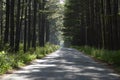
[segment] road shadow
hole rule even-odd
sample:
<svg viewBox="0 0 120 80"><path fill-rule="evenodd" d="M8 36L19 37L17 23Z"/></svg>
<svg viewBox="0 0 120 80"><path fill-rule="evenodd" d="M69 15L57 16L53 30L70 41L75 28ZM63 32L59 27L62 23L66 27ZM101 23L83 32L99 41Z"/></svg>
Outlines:
<svg viewBox="0 0 120 80"><path fill-rule="evenodd" d="M89 57L84 55L78 51L74 49L64 48L62 48L56 52L51 54L44 58L43 59L34 61L31 65L25 67L21 70L14 73L13 76L22 77L26 78L26 80L120 80L120 79L117 74L114 74L111 70L107 69L104 65L94 61L94 60ZM13 78L15 77L11 77L11 80L17 80Z"/></svg>

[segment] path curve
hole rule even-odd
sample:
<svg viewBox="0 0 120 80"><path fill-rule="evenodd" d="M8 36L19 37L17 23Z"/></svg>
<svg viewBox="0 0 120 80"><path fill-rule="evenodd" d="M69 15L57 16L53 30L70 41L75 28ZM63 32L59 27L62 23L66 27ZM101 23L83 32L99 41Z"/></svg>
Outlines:
<svg viewBox="0 0 120 80"><path fill-rule="evenodd" d="M78 51L74 49L68 48L61 48L61 49L53 53L42 59L37 60L33 61L31 65L29 65L18 71L16 71L12 74L6 75L1 78L0 79L1 80L120 80L119 75L115 74L112 70L106 68L105 65L98 62L95 62L94 60Z"/></svg>

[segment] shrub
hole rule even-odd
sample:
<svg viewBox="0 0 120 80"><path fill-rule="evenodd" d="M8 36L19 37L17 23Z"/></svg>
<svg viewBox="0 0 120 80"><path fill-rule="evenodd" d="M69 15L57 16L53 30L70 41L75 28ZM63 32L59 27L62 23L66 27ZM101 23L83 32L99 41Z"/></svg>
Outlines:
<svg viewBox="0 0 120 80"><path fill-rule="evenodd" d="M1 51L3 52L0 52L0 74L2 74L6 72L10 69L12 69L11 65L9 61L9 59L5 52Z"/></svg>
<svg viewBox="0 0 120 80"><path fill-rule="evenodd" d="M120 51L112 51L101 49L99 49L87 46L81 46L83 47L76 46L72 46L72 48L75 48L85 53L86 54L87 54L98 59L106 62L110 64L117 65L119 65L120 67L120 59L119 61L120 57Z"/></svg>
<svg viewBox="0 0 120 80"><path fill-rule="evenodd" d="M52 52L53 52L59 48L59 46L48 43L44 46L46 47L37 47L35 54L36 53L37 54L37 58L41 58Z"/></svg>
<svg viewBox="0 0 120 80"><path fill-rule="evenodd" d="M1 51L0 54L0 74L4 74L5 73L9 70L15 68L17 68L26 64L27 63L28 63L33 60L37 58L41 58L47 55L47 54L52 52L58 49L59 47L59 46L48 43L44 46L46 47L38 47L37 46L36 51L32 48L31 49L30 48L28 52L24 53L23 49L23 45L21 43L19 52L15 53L6 52L10 49L9 48L8 45L6 48L5 46L6 53L5 51Z"/></svg>

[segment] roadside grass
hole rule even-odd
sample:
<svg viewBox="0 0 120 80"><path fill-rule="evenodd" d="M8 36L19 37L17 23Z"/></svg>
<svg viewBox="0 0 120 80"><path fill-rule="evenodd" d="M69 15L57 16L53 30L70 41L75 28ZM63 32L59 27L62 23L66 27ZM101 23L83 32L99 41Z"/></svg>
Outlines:
<svg viewBox="0 0 120 80"><path fill-rule="evenodd" d="M116 71L120 73L120 50L114 51L110 50L112 51L108 50L102 49L93 48L95 47L84 46L78 47L80 46L72 46L72 48L74 48L88 55L93 57L98 60L102 61L108 64L109 65L113 66Z"/></svg>
<svg viewBox="0 0 120 80"><path fill-rule="evenodd" d="M37 47L35 51L32 49L31 48L28 52L24 53L24 52L21 47L21 50L19 52L15 53L10 53L6 51L1 51L0 54L0 75L3 74L4 74L13 69L16 69L20 67L25 65L25 64L29 63L33 60L35 59L39 59L44 57L48 54L52 52L53 52L59 48L59 46L57 45L55 45L48 43L44 46L46 47Z"/></svg>

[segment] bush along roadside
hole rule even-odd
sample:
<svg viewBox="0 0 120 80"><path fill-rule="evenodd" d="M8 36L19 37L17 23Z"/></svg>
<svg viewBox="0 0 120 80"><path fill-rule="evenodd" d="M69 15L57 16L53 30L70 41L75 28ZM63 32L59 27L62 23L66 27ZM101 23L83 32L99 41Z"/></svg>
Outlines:
<svg viewBox="0 0 120 80"><path fill-rule="evenodd" d="M120 59L119 61L120 57L120 50L116 51L112 51L103 49L99 49L87 46L81 46L83 47L76 46L72 46L72 48L74 48L84 53L93 57L106 63L114 67L115 70L120 73Z"/></svg>
<svg viewBox="0 0 120 80"><path fill-rule="evenodd" d="M48 54L57 50L58 48L59 50L59 46L57 45L55 45L48 43L44 46L46 47L37 47L35 51L32 49L25 53L24 52L23 50L18 51L20 52L14 53L10 53L6 51L1 51L0 54L0 75L5 73L9 71L10 70L17 68L21 67L19 66L23 66L28 63L29 63L33 60L35 59L39 59L44 57Z"/></svg>

